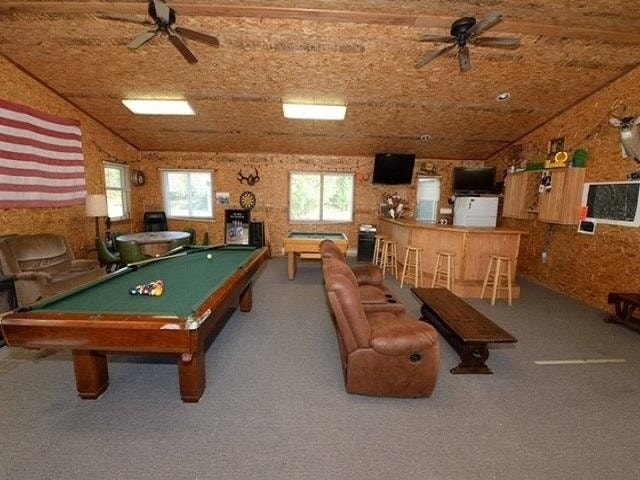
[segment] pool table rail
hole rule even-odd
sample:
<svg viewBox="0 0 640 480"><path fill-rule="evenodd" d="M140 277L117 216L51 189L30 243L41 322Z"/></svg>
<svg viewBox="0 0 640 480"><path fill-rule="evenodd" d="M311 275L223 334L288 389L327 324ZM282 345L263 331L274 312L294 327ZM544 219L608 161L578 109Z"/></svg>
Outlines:
<svg viewBox="0 0 640 480"><path fill-rule="evenodd" d="M78 393L84 399L97 399L108 387L108 369L106 353L113 352L172 355L177 357L181 395L184 402L197 402L205 390L205 369L204 352L208 341L224 324L236 307L245 312L252 309L252 289L253 279L267 258L267 248L262 248L246 263L240 267L218 288L191 310L191 314L185 316L160 314L146 315L142 313L75 313L38 310L38 305L45 305L51 302L42 302L29 309L23 309L3 316L0 320L0 326L8 345L31 348L68 349L72 351Z"/></svg>

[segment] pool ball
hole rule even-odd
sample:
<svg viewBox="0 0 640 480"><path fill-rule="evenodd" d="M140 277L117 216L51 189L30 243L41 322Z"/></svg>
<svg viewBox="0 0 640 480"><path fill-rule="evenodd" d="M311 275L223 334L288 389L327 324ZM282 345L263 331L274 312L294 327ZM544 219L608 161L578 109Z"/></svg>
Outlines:
<svg viewBox="0 0 640 480"><path fill-rule="evenodd" d="M212 254L207 254L207 259L211 259L212 258Z"/></svg>

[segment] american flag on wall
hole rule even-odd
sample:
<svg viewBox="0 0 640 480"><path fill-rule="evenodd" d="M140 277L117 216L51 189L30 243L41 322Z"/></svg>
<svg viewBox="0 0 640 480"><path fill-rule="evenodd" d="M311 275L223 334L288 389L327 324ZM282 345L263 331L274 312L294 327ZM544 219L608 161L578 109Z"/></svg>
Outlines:
<svg viewBox="0 0 640 480"><path fill-rule="evenodd" d="M80 124L77 120L63 118L40 112L34 109L0 99L0 208L33 207L59 207L84 204L86 190Z"/></svg>

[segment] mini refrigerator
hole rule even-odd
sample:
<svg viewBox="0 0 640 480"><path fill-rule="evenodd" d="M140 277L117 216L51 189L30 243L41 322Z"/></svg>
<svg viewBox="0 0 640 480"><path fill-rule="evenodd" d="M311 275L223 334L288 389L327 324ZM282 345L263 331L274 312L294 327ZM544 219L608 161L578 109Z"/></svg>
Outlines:
<svg viewBox="0 0 640 480"><path fill-rule="evenodd" d="M453 220L454 226L483 227L495 227L497 222L498 196L465 196L456 198L454 204L454 216Z"/></svg>

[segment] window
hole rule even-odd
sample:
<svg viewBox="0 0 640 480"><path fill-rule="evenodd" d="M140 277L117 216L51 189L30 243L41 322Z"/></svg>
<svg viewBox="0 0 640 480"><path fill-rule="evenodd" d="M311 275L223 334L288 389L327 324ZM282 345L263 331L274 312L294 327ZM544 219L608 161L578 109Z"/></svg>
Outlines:
<svg viewBox="0 0 640 480"><path fill-rule="evenodd" d="M291 173L289 189L289 221L312 222L353 222L354 189L354 175L350 173Z"/></svg>
<svg viewBox="0 0 640 480"><path fill-rule="evenodd" d="M130 198L128 186L128 177L129 169L126 165L104 162L104 173L108 215L112 221L116 221L128 219L130 215Z"/></svg>
<svg viewBox="0 0 640 480"><path fill-rule="evenodd" d="M214 219L213 201L213 176L211 171L199 170L161 170L162 177L164 209L168 218Z"/></svg>

